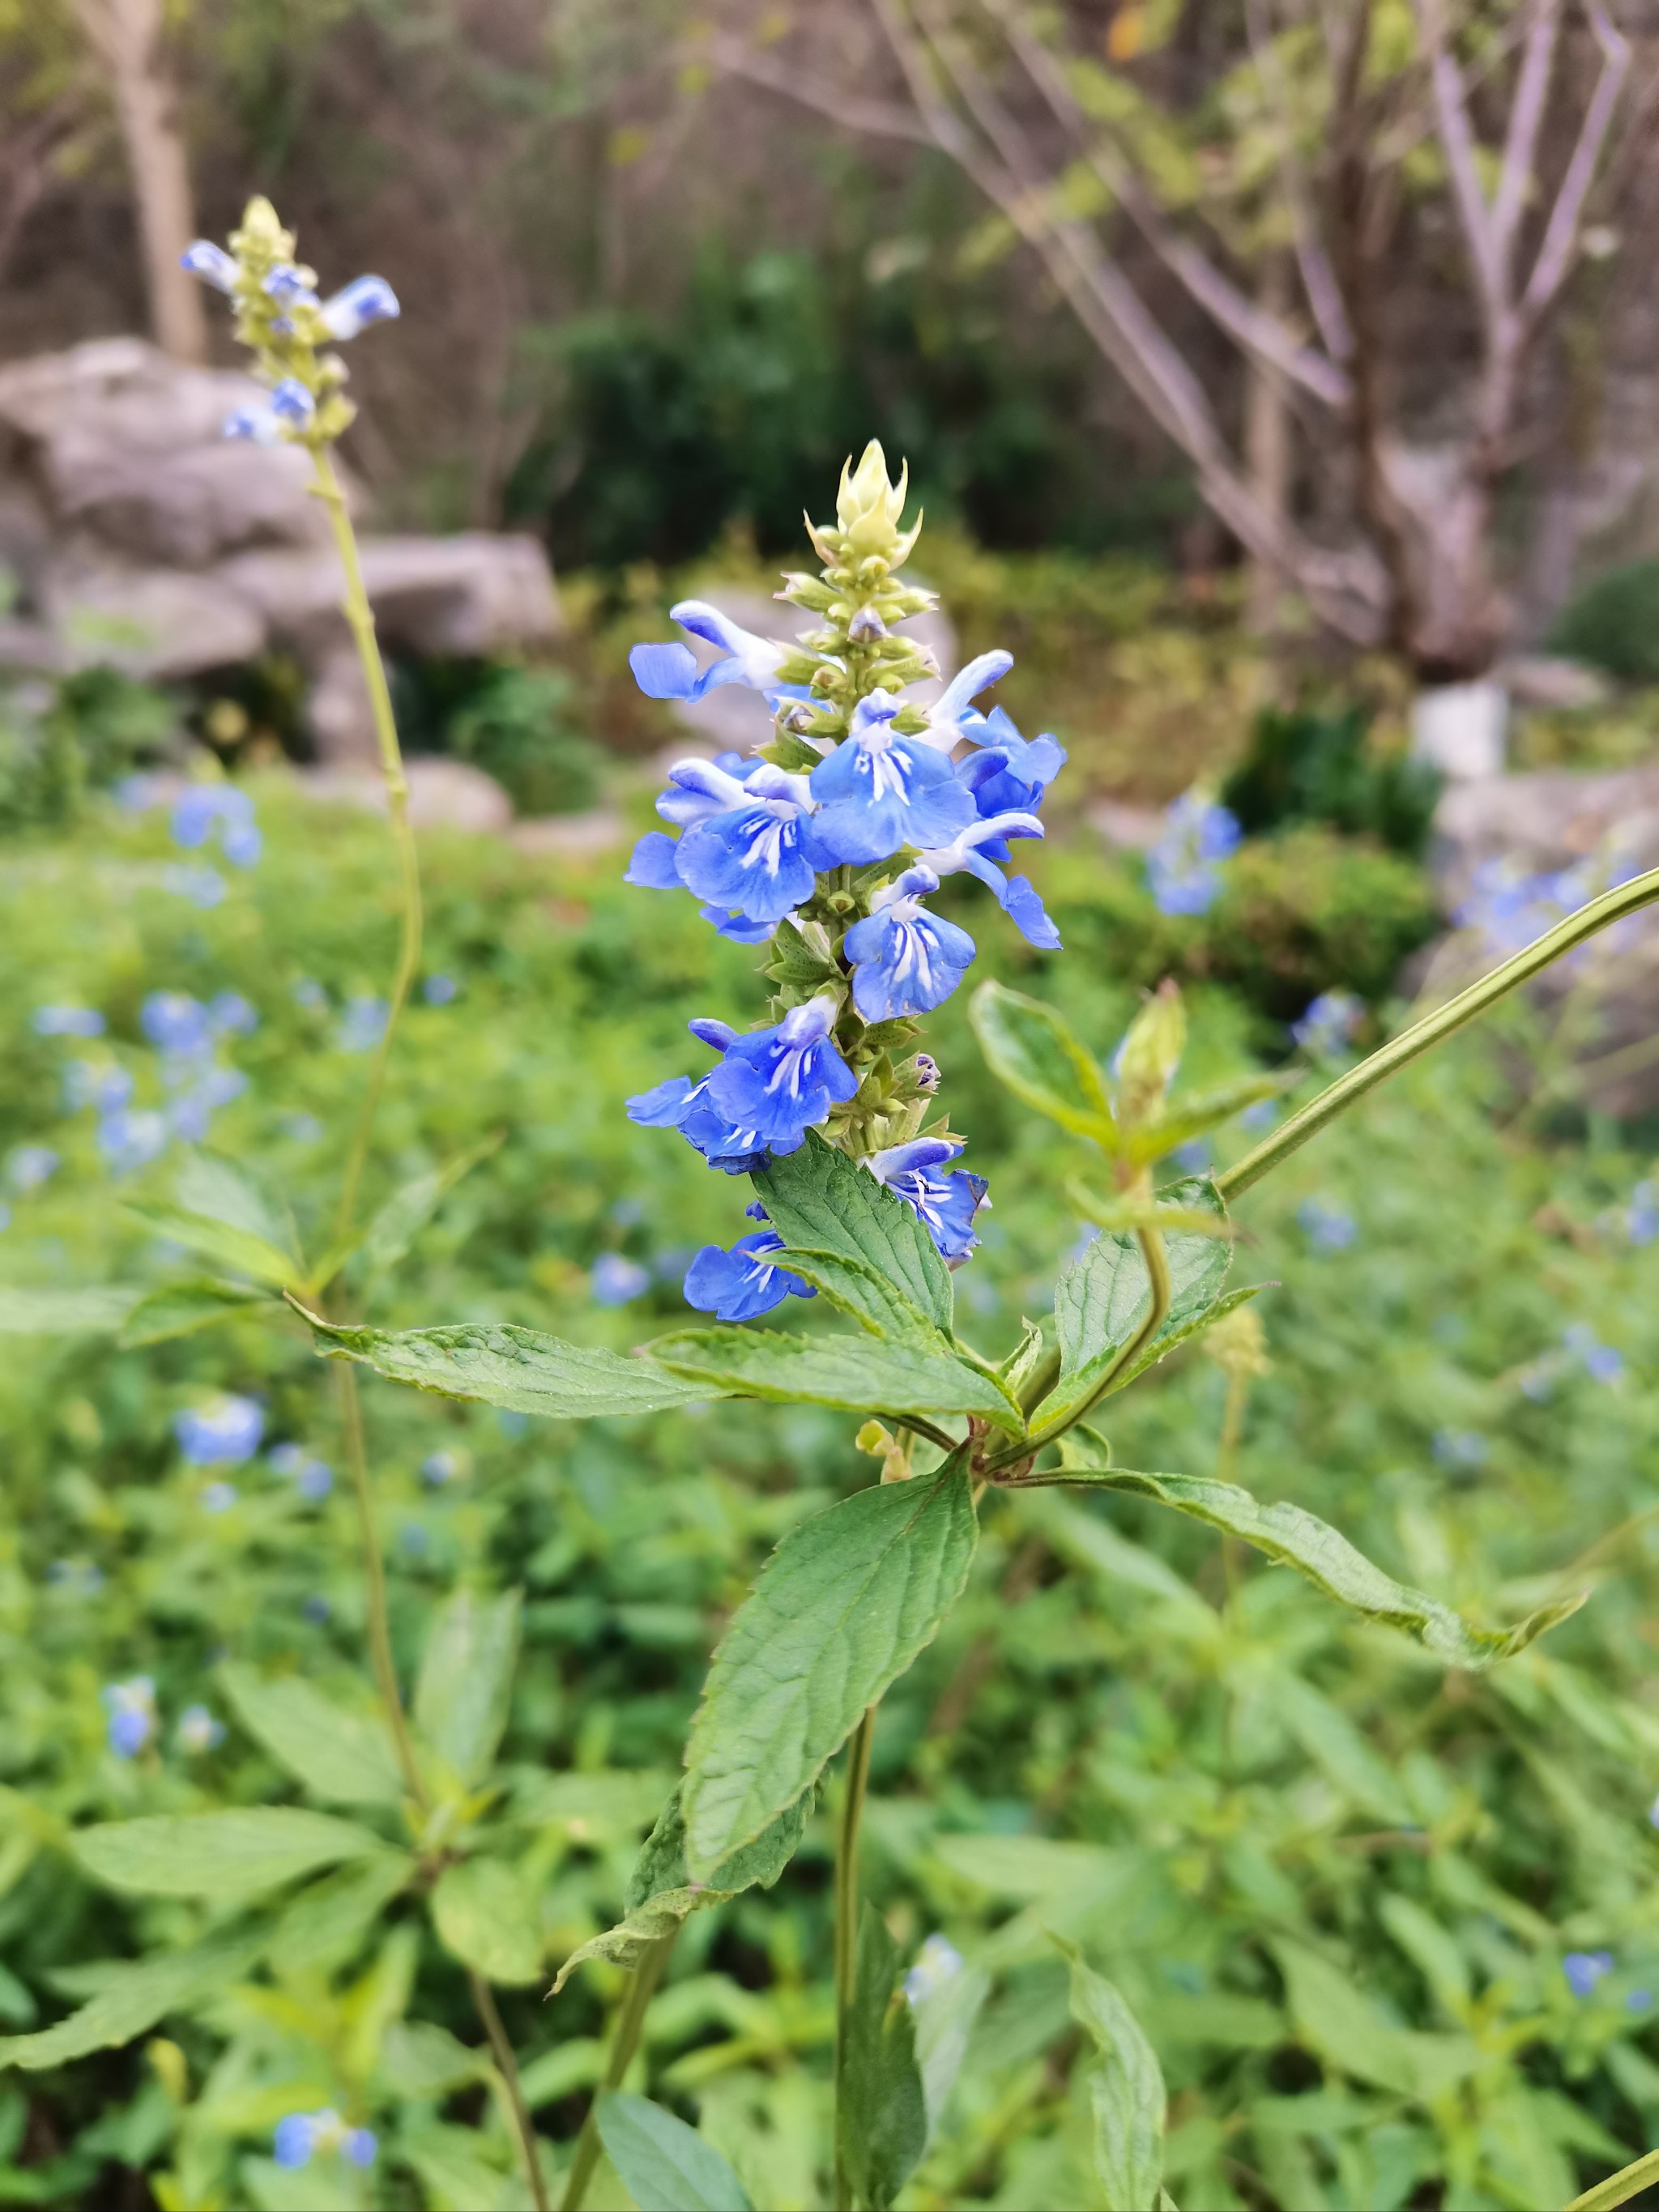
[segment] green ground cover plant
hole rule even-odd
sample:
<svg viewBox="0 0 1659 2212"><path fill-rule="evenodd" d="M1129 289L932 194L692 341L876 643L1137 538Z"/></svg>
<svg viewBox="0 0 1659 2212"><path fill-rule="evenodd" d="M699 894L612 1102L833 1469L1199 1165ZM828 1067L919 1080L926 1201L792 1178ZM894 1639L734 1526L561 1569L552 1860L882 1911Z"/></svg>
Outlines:
<svg viewBox="0 0 1659 2212"><path fill-rule="evenodd" d="M389 715L382 725L398 873L383 827L208 784L181 800L171 833L223 856L181 868L147 815L21 854L8 881L7 990L24 1041L6 1079L11 1185L8 1433L17 1440L6 1623L17 1722L4 1775L8 2188L73 2203L133 2168L163 2206L563 2203L958 2204L1554 2204L1638 2148L1652 2123L1654 1729L1642 1704L1654 1493L1643 1459L1654 1200L1614 1132L1560 1152L1493 1124L1511 1095L1474 1037L1414 1057L1650 885L1627 884L1362 1064L1264 1073L1242 1049L1251 1015L1216 987L1181 998L1035 944L1018 993L994 982L930 1014L927 1041L998 1200L956 1288L919 1216L856 1163L931 1112L932 1084L844 992L829 1020L866 1075L837 1122L752 1168L783 1259L846 1317L787 1332L687 1328L678 1279L701 1231L730 1235L733 1183L615 1107L659 1074L686 1010L752 1007L754 948L591 869L435 838L416 864ZM770 957L789 1012L824 1000L827 937L872 891L835 878ZM823 687L795 738L870 699L848 609L828 605L855 688ZM878 455L848 489L829 555L894 498ZM289 250L256 207L238 247L258 277ZM295 415L325 470L331 384Z"/></svg>

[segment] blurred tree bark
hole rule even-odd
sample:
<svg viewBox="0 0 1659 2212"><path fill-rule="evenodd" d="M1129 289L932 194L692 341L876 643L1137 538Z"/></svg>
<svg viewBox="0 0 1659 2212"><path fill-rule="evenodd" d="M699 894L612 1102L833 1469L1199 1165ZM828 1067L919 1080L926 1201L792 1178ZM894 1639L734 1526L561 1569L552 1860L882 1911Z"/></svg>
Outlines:
<svg viewBox="0 0 1659 2212"><path fill-rule="evenodd" d="M1507 641L1515 617L1497 569L1499 488L1541 432L1531 412L1533 360L1580 262L1592 193L1638 149L1654 89L1626 100L1632 46L1601 0L1462 1L1359 0L1174 0L1067 12L1016 0L866 0L871 42L854 58L844 10L834 28L772 9L749 37L718 30L707 43L714 64L852 128L933 147L959 166L1041 264L1102 355L1194 466L1198 490L1260 569L1286 578L1326 627L1357 644L1392 648L1428 684L1484 674ZM1236 447L1204 374L1206 356L1168 304L1170 280L1258 383ZM1399 295L1403 255L1424 261L1430 214L1457 239L1462 280L1428 303L1413 283L1414 328ZM1280 498L1290 457L1276 453L1266 378L1292 404L1297 437L1309 447L1317 512L1297 517ZM1283 307L1258 290L1251 249L1277 244L1290 258L1298 296ZM1148 70L1163 46L1181 66Z"/></svg>
<svg viewBox="0 0 1659 2212"><path fill-rule="evenodd" d="M162 349L181 361L201 363L208 359L208 331L200 285L180 268L180 258L196 233L187 151L178 118L177 89L166 52L161 0L75 0L76 11L88 43L106 73L119 125L137 210L153 332Z"/></svg>

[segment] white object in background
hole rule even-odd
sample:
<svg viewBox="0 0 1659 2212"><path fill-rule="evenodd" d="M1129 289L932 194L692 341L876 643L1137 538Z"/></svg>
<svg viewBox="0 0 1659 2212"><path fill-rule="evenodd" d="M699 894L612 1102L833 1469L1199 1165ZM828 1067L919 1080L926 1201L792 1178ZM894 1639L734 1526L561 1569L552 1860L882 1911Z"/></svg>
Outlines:
<svg viewBox="0 0 1659 2212"><path fill-rule="evenodd" d="M1495 681L1486 679L1425 689L1418 694L1412 713L1412 750L1414 757L1427 761L1453 781L1464 781L1498 775L1504 770L1509 699L1504 686Z"/></svg>

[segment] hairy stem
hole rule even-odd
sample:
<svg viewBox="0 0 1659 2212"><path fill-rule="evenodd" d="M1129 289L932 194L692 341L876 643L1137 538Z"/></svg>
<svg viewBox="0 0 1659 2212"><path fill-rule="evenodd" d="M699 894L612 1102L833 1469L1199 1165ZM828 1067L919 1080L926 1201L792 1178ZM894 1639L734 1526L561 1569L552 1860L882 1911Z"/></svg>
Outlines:
<svg viewBox="0 0 1659 2212"><path fill-rule="evenodd" d="M1216 1181L1216 1188L1228 1202L1251 1187L1364 1094L1403 1066L1472 1021L1496 1002L1600 930L1659 900L1659 869L1653 869L1601 896L1431 1014L1413 1024L1338 1079Z"/></svg>
<svg viewBox="0 0 1659 2212"><path fill-rule="evenodd" d="M676 1929L651 1942L633 1970L613 2033L602 2090L613 2090L621 2087L639 2044L649 2003L679 1932ZM599 2154L597 2094L577 2138L571 2166L561 2201L560 2212L579 2212Z"/></svg>
<svg viewBox="0 0 1659 2212"><path fill-rule="evenodd" d="M489 2044L496 2069L501 2079L525 2160L526 2174L535 2212L550 2212L550 2202L538 2154L532 2121L525 2102L516 2059L489 1984L476 1969L468 1968L468 1978L473 2001Z"/></svg>
<svg viewBox="0 0 1659 2212"><path fill-rule="evenodd" d="M371 707L398 864L400 897L400 943L385 1026L370 1065L338 1200L334 1224L334 1244L343 1245L350 1228L386 1079L393 1037L420 963L423 919L417 852L409 817L408 788L386 676L377 639L372 607L365 587L356 539L328 447L313 447L313 492L326 509L346 580L342 608L354 638Z"/></svg>
<svg viewBox="0 0 1659 2212"><path fill-rule="evenodd" d="M857 1865L860 1829L867 1787L877 1707L871 1705L856 1725L849 1745L835 1869L835 1990L836 2212L850 2212L852 2198L842 2159L844 2071L849 2027L855 1994L859 1899Z"/></svg>

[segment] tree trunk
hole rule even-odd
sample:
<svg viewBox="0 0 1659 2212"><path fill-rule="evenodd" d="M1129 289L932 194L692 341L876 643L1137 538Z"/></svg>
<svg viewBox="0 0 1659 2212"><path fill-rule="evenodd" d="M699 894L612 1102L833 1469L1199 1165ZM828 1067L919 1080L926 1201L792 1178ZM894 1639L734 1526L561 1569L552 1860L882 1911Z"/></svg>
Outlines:
<svg viewBox="0 0 1659 2212"><path fill-rule="evenodd" d="M178 121L176 91L163 50L160 0L76 0L77 11L87 35L107 72L125 147L138 221L153 334L163 349L181 362L203 362L208 358L208 330L199 285L179 264L196 231L187 154Z"/></svg>
<svg viewBox="0 0 1659 2212"><path fill-rule="evenodd" d="M1283 538L1288 526L1292 473L1291 416L1283 378L1257 356L1248 359L1243 444L1247 477L1251 491L1272 521L1275 533ZM1257 635L1270 635L1276 628L1280 602L1288 580L1273 561L1255 556L1249 562L1246 618L1249 628ZM1291 306L1290 262L1283 250L1270 251L1262 265L1257 298L1261 309L1282 322L1287 319Z"/></svg>

